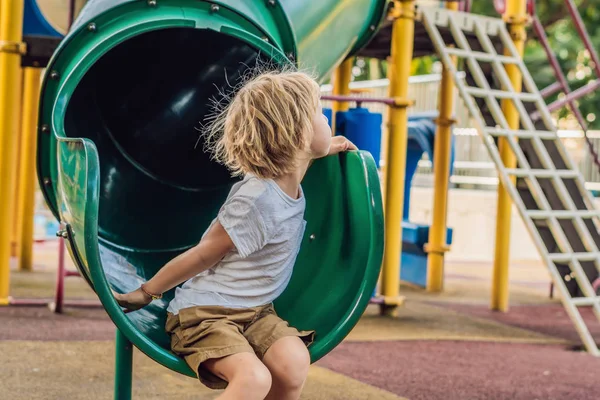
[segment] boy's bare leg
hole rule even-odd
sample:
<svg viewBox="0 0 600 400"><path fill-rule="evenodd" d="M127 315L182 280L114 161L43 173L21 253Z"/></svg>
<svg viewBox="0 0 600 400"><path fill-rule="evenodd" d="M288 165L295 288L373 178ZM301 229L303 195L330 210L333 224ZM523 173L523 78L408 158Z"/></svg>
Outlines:
<svg viewBox="0 0 600 400"><path fill-rule="evenodd" d="M279 339L271 346L264 356L263 361L271 373L272 381L271 389L265 400L298 400L306 380L310 364L310 356L306 346L300 338L292 336Z"/></svg>
<svg viewBox="0 0 600 400"><path fill-rule="evenodd" d="M263 400L271 388L271 376L269 371L261 361L252 353L239 353L219 359L207 360L202 367L208 369L216 375L229 382L228 386L222 394L216 400Z"/></svg>

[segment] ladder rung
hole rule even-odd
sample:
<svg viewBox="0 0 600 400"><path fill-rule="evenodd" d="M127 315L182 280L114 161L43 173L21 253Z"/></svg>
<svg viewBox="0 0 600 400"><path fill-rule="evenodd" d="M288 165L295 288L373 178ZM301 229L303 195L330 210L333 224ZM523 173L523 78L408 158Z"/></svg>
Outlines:
<svg viewBox="0 0 600 400"><path fill-rule="evenodd" d="M596 296L597 297L582 297L572 298L571 301L574 305L579 306L591 306L595 304L600 304L600 297Z"/></svg>
<svg viewBox="0 0 600 400"><path fill-rule="evenodd" d="M479 61L489 62L496 60L503 63L518 64L519 60L515 58L502 55L481 52L475 51L466 51L462 49L454 48L448 48L448 47L444 49L448 54L453 55L464 58L473 58Z"/></svg>
<svg viewBox="0 0 600 400"><path fill-rule="evenodd" d="M579 175L577 171L569 170L563 170L541 169L505 169L507 174L519 177L527 177L532 176L538 178L548 178L558 176L556 177L569 178L575 178Z"/></svg>
<svg viewBox="0 0 600 400"><path fill-rule="evenodd" d="M548 131L538 131L516 130L511 130L499 128L486 128L485 131L489 134L493 136L501 136L503 137L511 135L516 138L531 139L529 138L538 137L541 139L558 139L558 135L554 132Z"/></svg>
<svg viewBox="0 0 600 400"><path fill-rule="evenodd" d="M549 260L555 262L569 262L573 260L584 261L592 261L596 260L600 258L600 252L584 252L586 253L578 252L573 253L552 253L548 254Z"/></svg>
<svg viewBox="0 0 600 400"><path fill-rule="evenodd" d="M519 93L490 89L484 89L476 87L468 86L470 87L465 87L465 91L470 94L476 97L486 98L490 95L496 98L501 99L514 99L516 98L525 101L534 102L538 100L538 96L535 94L525 93L519 92Z"/></svg>
<svg viewBox="0 0 600 400"><path fill-rule="evenodd" d="M581 218L589 218L596 217L600 216L600 210L529 210L525 212L527 216L533 219L544 219L552 217L563 219L580 217Z"/></svg>
<svg viewBox="0 0 600 400"><path fill-rule="evenodd" d="M538 230L543 229L548 229L550 228L550 224L547 220L543 219L534 219L533 221L534 225Z"/></svg>
<svg viewBox="0 0 600 400"><path fill-rule="evenodd" d="M557 176L563 178L576 178L579 176L579 172L576 170L552 170L552 175L550 176Z"/></svg>

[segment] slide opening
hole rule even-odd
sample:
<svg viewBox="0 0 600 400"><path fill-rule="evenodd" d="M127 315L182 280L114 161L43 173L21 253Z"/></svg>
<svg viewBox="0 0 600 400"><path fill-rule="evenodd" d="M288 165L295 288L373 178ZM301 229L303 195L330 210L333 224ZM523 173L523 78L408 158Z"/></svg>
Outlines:
<svg viewBox="0 0 600 400"><path fill-rule="evenodd" d="M204 150L204 144L199 131L205 119L212 111L211 100L220 98L219 91L228 91L239 82L241 74L256 63L258 52L242 40L207 29L171 28L144 33L116 46L103 56L87 73L78 86L69 104L65 118L65 134L74 137L90 137L100 148L101 168L104 161L116 157L123 157L143 174L160 183L186 190L200 190L229 183L230 177L226 168L213 162Z"/></svg>
<svg viewBox="0 0 600 400"><path fill-rule="evenodd" d="M173 254L196 244L218 211L235 179L225 167L213 161L207 152L199 130L203 122L213 111L210 100L221 98L220 92L231 92L249 69L256 65L260 51L235 37L212 30L176 27L160 29L140 34L115 46L100 57L79 82L68 104L64 119L65 134L70 137L86 137L93 141L98 150L100 166L100 196L98 220L98 236L106 242L116 244L122 253L144 252ZM144 258L139 265L146 269L149 260Z"/></svg>

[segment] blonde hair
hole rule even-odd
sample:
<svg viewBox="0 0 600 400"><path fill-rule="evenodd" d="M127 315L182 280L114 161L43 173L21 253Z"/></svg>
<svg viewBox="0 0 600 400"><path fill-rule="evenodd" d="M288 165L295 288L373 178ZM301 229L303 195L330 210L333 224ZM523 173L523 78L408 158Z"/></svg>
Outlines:
<svg viewBox="0 0 600 400"><path fill-rule="evenodd" d="M213 152L214 159L228 167L234 176L249 174L265 179L272 179L291 172L297 167L294 163L299 151L307 148L312 128L312 121L319 107L320 89L316 81L309 75L299 71L279 71L263 73L246 81L228 104L214 115L212 123L208 126L206 142L209 151Z"/></svg>

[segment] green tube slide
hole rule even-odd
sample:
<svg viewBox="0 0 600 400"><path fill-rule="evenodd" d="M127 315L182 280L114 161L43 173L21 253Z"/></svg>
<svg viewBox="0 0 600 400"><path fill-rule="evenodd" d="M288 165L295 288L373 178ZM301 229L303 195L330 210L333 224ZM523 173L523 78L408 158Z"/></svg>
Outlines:
<svg viewBox="0 0 600 400"><path fill-rule="evenodd" d="M125 315L114 301L110 289L121 292L134 290L173 257L196 243L224 200L234 180L222 166L214 163L204 151L197 129L209 111L210 100L237 83L248 67L261 60L283 65L291 62L315 72L322 79L340 62L366 44L378 28L386 7L387 0L226 0L209 2L197 0L90 0L51 61L42 90L38 143L38 174L45 198L56 217L65 225L68 248L82 274L100 298L106 310L123 335L148 356L174 370L193 376L186 363L169 352L169 339L164 330L165 310L172 293L141 310ZM307 198L306 233L290 285L275 304L278 313L300 329L316 329L316 340L310 349L313 362L327 353L347 335L365 309L377 281L383 250L383 223L380 187L374 161L368 153L353 152L316 161L302 183Z"/></svg>

